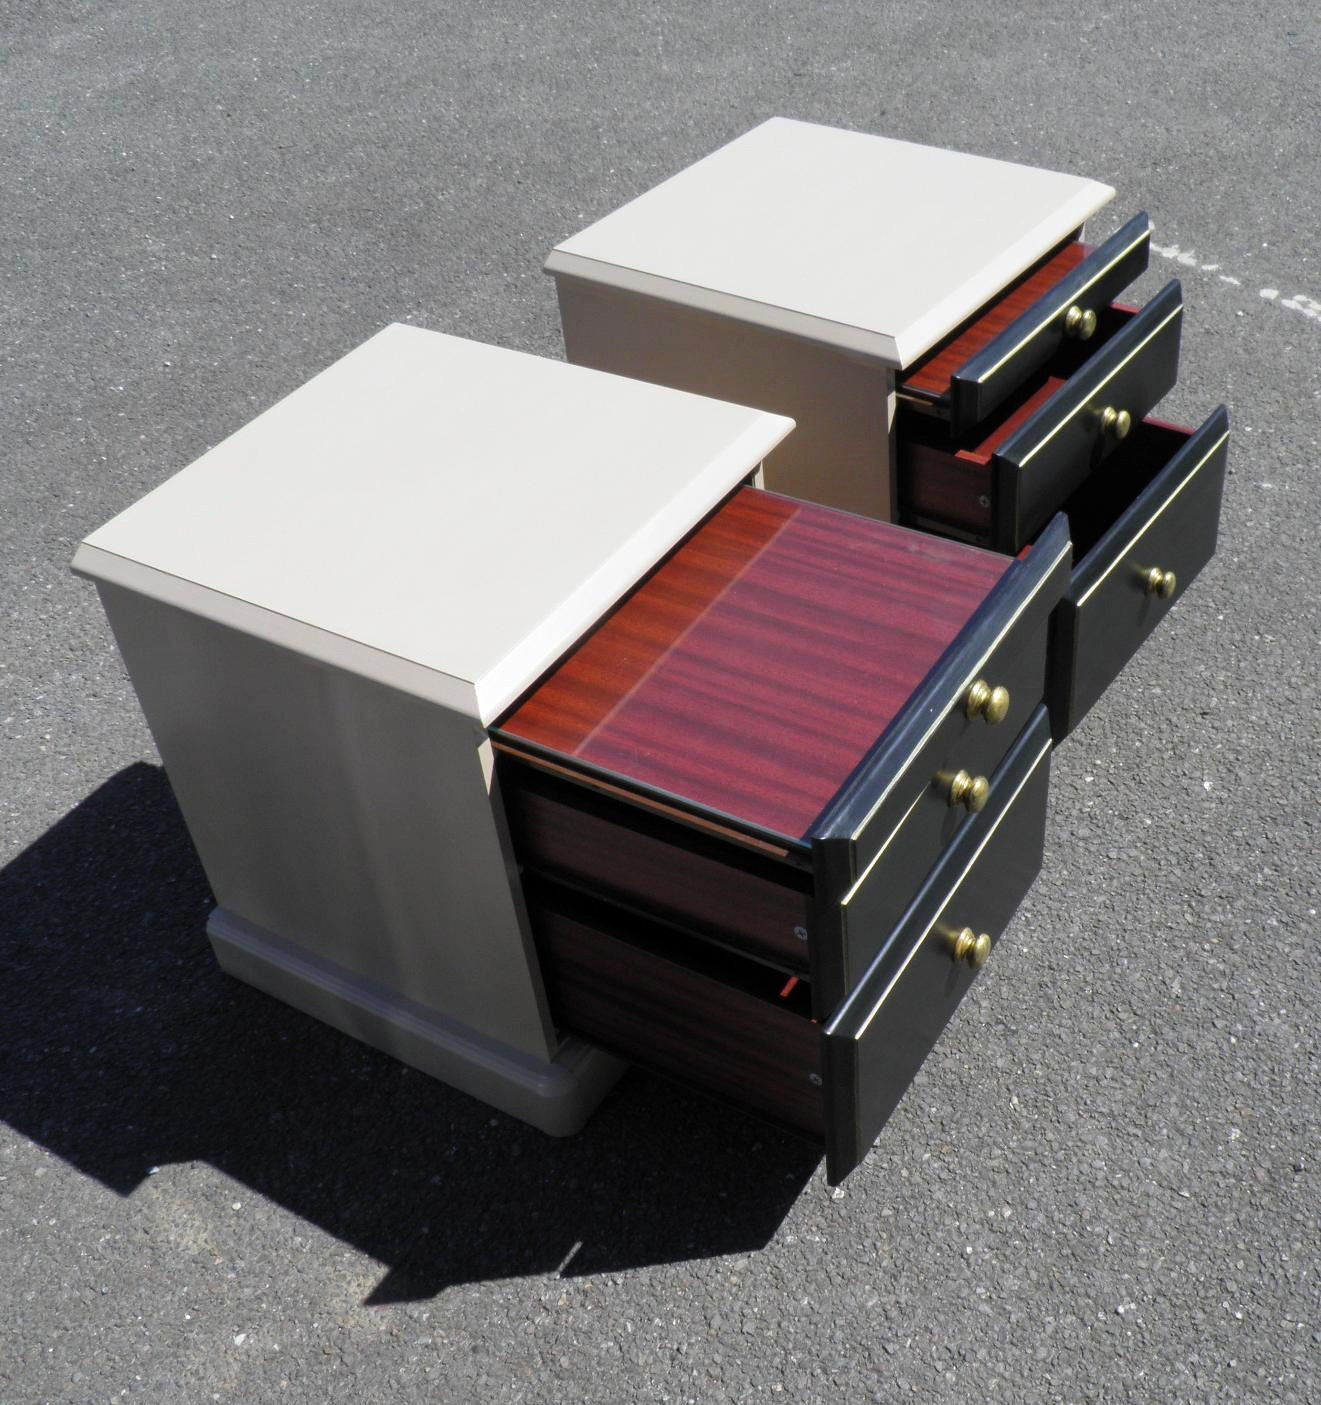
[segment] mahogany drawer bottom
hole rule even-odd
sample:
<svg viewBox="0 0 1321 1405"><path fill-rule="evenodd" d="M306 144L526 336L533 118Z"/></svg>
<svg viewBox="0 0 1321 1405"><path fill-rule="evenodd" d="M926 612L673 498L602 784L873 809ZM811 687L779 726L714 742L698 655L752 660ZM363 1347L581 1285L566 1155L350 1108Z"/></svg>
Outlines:
<svg viewBox="0 0 1321 1405"><path fill-rule="evenodd" d="M665 1073L825 1142L830 1182L838 1183L860 1162L978 973L975 961L1002 932L1041 866L1050 746L1049 722L1039 707L993 778L990 802L958 834L899 922L879 941L880 953L829 1021L813 1021L808 981L674 927L666 926L553 881L529 877L525 892L551 1006L557 1024L644 1066Z"/></svg>

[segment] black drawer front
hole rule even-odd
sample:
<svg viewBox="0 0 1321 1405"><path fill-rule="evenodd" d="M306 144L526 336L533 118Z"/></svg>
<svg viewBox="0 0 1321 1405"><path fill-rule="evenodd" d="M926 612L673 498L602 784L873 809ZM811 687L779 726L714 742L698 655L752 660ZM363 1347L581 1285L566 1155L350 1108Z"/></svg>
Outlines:
<svg viewBox="0 0 1321 1405"><path fill-rule="evenodd" d="M1052 398L1002 445L992 459L993 536L995 548L1016 553L1123 442L1114 432L1114 423L1125 414L1135 426L1176 383L1182 318L1182 289L1175 279L1083 365Z"/></svg>
<svg viewBox="0 0 1321 1405"><path fill-rule="evenodd" d="M998 939L1041 867L1050 749L1049 721L1040 707L996 778L993 803L966 828L888 938L867 975L825 1029L825 1094L828 1180L837 1184L862 1160L977 974L971 961L954 955L961 930Z"/></svg>
<svg viewBox="0 0 1321 1405"><path fill-rule="evenodd" d="M1076 535L1090 544L1076 566L1072 586L1052 622L1050 697L1053 730L1058 741L1074 728L1214 554L1228 450L1228 414L1221 405L1194 435L1165 426L1141 425L1130 453L1067 506Z"/></svg>
<svg viewBox="0 0 1321 1405"><path fill-rule="evenodd" d="M1142 212L1096 249L1072 272L950 378L951 434L958 439L975 428L1050 360L1071 335L1070 324L1072 309L1095 318L1148 267L1151 223L1148 216Z"/></svg>
<svg viewBox="0 0 1321 1405"><path fill-rule="evenodd" d="M989 784L1006 753L1045 697L1049 617L1045 611L1035 612L1026 629L1013 632L995 652L984 671L986 681L1008 687L1012 704L1003 721L991 727L979 718L969 719L962 705L952 710L921 755L925 783L908 811L889 835L838 910L842 947L838 980L819 989L820 1013L829 1015L872 962L893 925L902 917L921 883L956 836L974 820L966 807L950 804L950 786L958 771Z"/></svg>
<svg viewBox="0 0 1321 1405"><path fill-rule="evenodd" d="M1070 581L1071 552L1063 517L1045 532L1026 560L1016 563L975 628L939 664L910 708L845 787L812 836L815 883L810 949L815 1012L828 1018L870 966L883 941L947 846L974 822L967 806L951 805L951 785L960 770L972 781L988 781L1045 696L1048 622ZM967 700L973 683L1008 689L1010 706L1002 721L990 725L983 716L968 717ZM865 888L873 918L863 925L845 921L846 900Z"/></svg>

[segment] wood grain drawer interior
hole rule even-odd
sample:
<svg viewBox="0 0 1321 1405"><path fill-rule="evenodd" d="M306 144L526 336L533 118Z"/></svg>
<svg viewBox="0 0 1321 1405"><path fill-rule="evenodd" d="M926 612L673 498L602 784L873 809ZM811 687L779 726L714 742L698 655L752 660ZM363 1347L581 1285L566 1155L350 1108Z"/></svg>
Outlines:
<svg viewBox="0 0 1321 1405"><path fill-rule="evenodd" d="M884 923L849 929L839 917L842 897L867 872L878 911L897 921L916 888L985 799L988 781L1044 695L1048 620L1069 579L1069 544L1063 518L1024 560L1008 561L878 523L744 489L494 728L500 787L519 864L527 871L701 935L790 973L809 974L817 1016L827 1016L876 954ZM913 633L948 608L952 590L956 609L943 617L944 652ZM1003 695L995 718L968 709L974 685Z"/></svg>
<svg viewBox="0 0 1321 1405"><path fill-rule="evenodd" d="M900 399L947 423L951 436L959 440L982 424L1070 342L1091 354L1116 328L1103 322L1107 307L1148 267L1151 223L1145 213L1135 216L1097 249L1074 240L1051 252L900 378L897 387Z"/></svg>
<svg viewBox="0 0 1321 1405"><path fill-rule="evenodd" d="M1115 305L1102 311L1095 351L1069 344L1062 349L987 421L963 439L952 438L945 423L901 404L896 422L897 464L900 510L903 520L998 550L1016 553L1091 475L1121 448L1126 427L1138 421L1169 391L1177 377L1182 305L1180 284L1173 280L1140 311Z"/></svg>
<svg viewBox="0 0 1321 1405"><path fill-rule="evenodd" d="M970 668L956 656L947 662L949 700L899 765L882 755L857 771L809 833L796 843L777 843L523 751L498 738L500 792L518 859L525 871L603 899L654 920L678 926L790 973L814 974L818 1016L826 1016L871 960L890 925L902 915L918 883L971 818L967 808L949 803L953 776L990 777L1036 709L1046 690L1047 638L1052 610L1068 579L1067 553L1056 561L1054 584L1036 594ZM995 726L968 715L963 703L972 672L1007 690L1008 710ZM841 898L864 875L868 891L869 925L847 929L841 918ZM943 685L936 680L930 694L940 696Z"/></svg>
<svg viewBox="0 0 1321 1405"><path fill-rule="evenodd" d="M499 723L494 735L510 744L784 846L807 842L813 823L1008 573L1010 563L993 554L754 489L742 489L713 514Z"/></svg>
<svg viewBox="0 0 1321 1405"><path fill-rule="evenodd" d="M1080 240L1071 239L1052 251L923 358L899 377L897 391L902 398L919 403L925 411L947 421L952 417L952 386L964 368L1077 270L1094 251Z"/></svg>
<svg viewBox="0 0 1321 1405"><path fill-rule="evenodd" d="M997 939L1040 867L1050 740L1045 708L1039 707L994 778L989 804L956 838L895 923L879 934L876 956L829 1022L815 1016L809 980L740 954L726 946L550 880L530 876L524 883L526 900L553 1014L561 1028L814 1137L826 1139L831 1181L839 1181L861 1159L975 977L977 967L960 954L959 932L966 923L988 942ZM856 891L849 899L852 922L869 925L878 919ZM880 1020L869 1012L884 1005Z"/></svg>

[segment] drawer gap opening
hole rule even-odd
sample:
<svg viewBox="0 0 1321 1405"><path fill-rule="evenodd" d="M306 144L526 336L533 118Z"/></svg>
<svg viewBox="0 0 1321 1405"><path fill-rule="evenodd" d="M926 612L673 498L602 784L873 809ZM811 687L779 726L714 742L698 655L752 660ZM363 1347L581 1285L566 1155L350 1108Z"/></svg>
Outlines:
<svg viewBox="0 0 1321 1405"><path fill-rule="evenodd" d="M959 438L952 438L947 424L900 403L896 414L897 470L900 519L906 524L998 550L996 524L999 508L995 500L996 455L1034 415L1065 389L1070 379L1132 320L1137 310L1116 304L1101 311L1097 335L1088 343L1066 343L1040 372L1008 399L991 418Z"/></svg>
<svg viewBox="0 0 1321 1405"><path fill-rule="evenodd" d="M907 523L958 537L974 545L987 546L992 541L993 491L992 459L997 448L1023 423L1063 387L1065 379L1052 374L1025 387L1011 399L994 421L971 432L962 443L951 442L947 427L901 406L898 412L898 475L901 519Z"/></svg>
<svg viewBox="0 0 1321 1405"><path fill-rule="evenodd" d="M585 809L593 796L615 810L635 814L634 827L645 828L649 817L670 835L691 834L699 840L712 837L778 864L804 871L810 870L810 854L805 844L789 845L772 842L759 834L684 808L641 790L633 790L582 762L566 764L523 744L512 746L496 728L491 735L499 769L515 777L522 788L533 788L533 777L553 778L553 783L578 796Z"/></svg>
<svg viewBox="0 0 1321 1405"><path fill-rule="evenodd" d="M1076 564L1080 564L1109 529L1165 467L1191 436L1192 431L1149 418L1136 424L1123 448L1102 466L1062 507L1070 522Z"/></svg>

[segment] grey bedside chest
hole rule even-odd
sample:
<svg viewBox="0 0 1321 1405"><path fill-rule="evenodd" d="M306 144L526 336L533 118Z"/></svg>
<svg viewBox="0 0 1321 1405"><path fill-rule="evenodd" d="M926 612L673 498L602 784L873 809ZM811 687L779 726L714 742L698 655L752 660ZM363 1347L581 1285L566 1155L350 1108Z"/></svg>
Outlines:
<svg viewBox="0 0 1321 1405"><path fill-rule="evenodd" d="M620 1061L553 1027L495 783L487 727L719 502L748 477L792 426L790 420L405 326L388 327L91 535L79 548L73 568L94 580L218 903L207 928L218 960L228 972L546 1131L574 1132L622 1070Z"/></svg>
<svg viewBox="0 0 1321 1405"><path fill-rule="evenodd" d="M1081 243L1082 225L1115 192L1085 178L775 117L556 246L545 266L555 278L569 360L789 414L798 430L765 464L766 486L800 498L906 524L1016 556L1060 510L1067 513L1074 545L1074 579L1053 623L1050 706L1056 740L1072 729L1215 551L1229 421L1222 406L1194 432L1147 417L1177 379L1183 306L1180 285L1173 280L1141 310L1114 301L1147 265L1150 223L1138 214L1096 250Z"/></svg>

